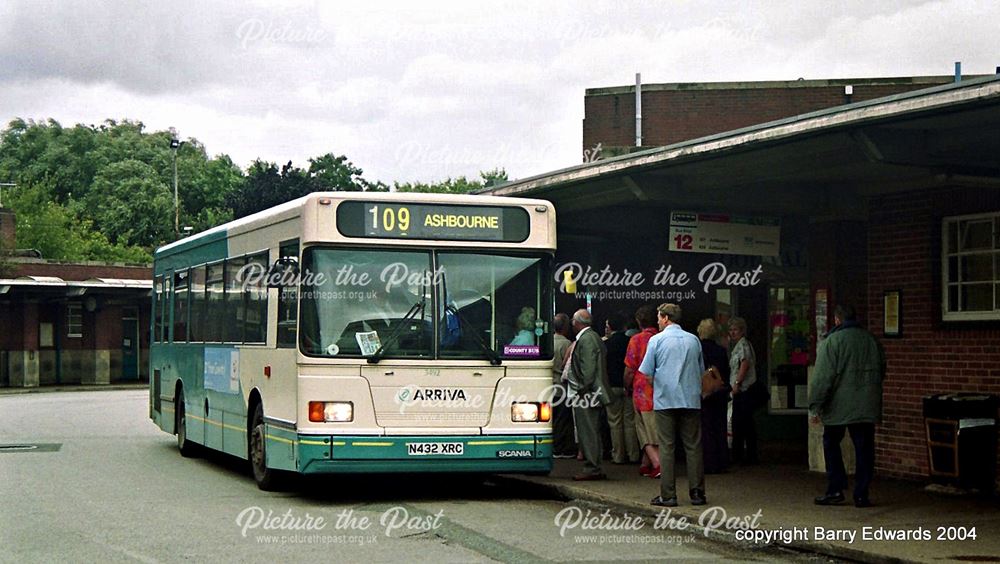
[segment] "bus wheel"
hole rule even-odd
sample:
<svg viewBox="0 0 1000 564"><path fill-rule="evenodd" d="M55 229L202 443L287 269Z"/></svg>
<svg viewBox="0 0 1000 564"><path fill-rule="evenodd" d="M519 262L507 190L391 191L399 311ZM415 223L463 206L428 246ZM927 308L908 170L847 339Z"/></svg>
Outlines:
<svg viewBox="0 0 1000 564"><path fill-rule="evenodd" d="M278 489L278 471L267 467L266 463L265 430L262 404L258 402L253 413L249 449L249 457L255 482L260 489L266 491L273 491Z"/></svg>
<svg viewBox="0 0 1000 564"><path fill-rule="evenodd" d="M183 393L180 389L175 398L175 428L179 452L184 457L194 457L197 453L197 445L188 439L186 431L186 420Z"/></svg>

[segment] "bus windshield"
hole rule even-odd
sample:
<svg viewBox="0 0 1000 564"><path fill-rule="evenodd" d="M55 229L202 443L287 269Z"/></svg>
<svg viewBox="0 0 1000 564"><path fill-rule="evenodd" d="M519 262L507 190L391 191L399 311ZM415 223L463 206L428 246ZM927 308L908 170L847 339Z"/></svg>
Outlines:
<svg viewBox="0 0 1000 564"><path fill-rule="evenodd" d="M300 346L305 355L325 357L431 358L454 359L551 359L551 285L545 275L548 258L544 256L505 255L492 253L413 250L337 249L315 247L307 249L303 256L304 285L301 289L300 323Z"/></svg>

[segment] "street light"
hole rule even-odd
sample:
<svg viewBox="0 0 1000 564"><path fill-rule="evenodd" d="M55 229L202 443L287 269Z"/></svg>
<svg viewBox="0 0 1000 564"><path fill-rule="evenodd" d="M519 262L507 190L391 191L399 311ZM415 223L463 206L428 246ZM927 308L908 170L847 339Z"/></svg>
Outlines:
<svg viewBox="0 0 1000 564"><path fill-rule="evenodd" d="M183 142L173 137L170 142L170 147L173 153L173 165L174 187L175 221L175 234L179 237L180 233L179 218L178 178L177 169L177 151Z"/></svg>

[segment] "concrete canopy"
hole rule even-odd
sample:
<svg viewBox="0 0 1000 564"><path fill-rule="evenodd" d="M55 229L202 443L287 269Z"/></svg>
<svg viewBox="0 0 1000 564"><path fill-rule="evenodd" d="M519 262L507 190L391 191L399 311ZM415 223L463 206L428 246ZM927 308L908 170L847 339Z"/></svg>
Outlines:
<svg viewBox="0 0 1000 564"><path fill-rule="evenodd" d="M483 192L491 195L540 197L552 201L561 216L611 208L664 207L699 211L729 207L720 204L738 202L741 212L771 215L796 215L819 219L865 219L865 198L876 194L948 186L968 186L1000 189L1000 77L992 76L824 110L565 169L500 185ZM588 225L589 233L602 227Z"/></svg>

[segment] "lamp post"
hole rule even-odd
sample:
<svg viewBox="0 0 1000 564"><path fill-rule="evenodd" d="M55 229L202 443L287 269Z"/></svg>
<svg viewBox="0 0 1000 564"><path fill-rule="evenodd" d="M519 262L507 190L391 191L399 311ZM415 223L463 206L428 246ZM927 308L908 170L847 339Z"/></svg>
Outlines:
<svg viewBox="0 0 1000 564"><path fill-rule="evenodd" d="M178 176L177 171L177 151L182 142L174 137L170 142L170 147L173 153L173 173L175 216L175 234L179 237L180 233L179 218Z"/></svg>

